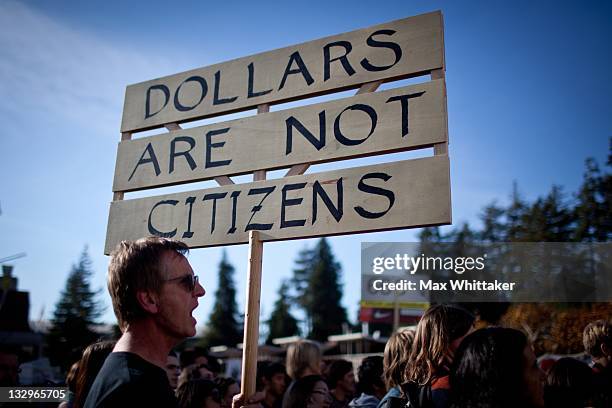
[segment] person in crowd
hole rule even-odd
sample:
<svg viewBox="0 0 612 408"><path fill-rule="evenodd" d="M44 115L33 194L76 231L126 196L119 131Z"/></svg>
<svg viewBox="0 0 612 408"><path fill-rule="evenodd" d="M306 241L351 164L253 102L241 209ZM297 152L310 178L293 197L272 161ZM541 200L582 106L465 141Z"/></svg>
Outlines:
<svg viewBox="0 0 612 408"><path fill-rule="evenodd" d="M66 378L66 385L68 389L68 398L64 401L59 404L57 408L72 408L73 406L75 396L76 382L78 371L80 361L76 361L78 362L73 363L67 373Z"/></svg>
<svg viewBox="0 0 612 408"><path fill-rule="evenodd" d="M84 404L90 389L95 379L102 367L107 357L111 353L116 342L114 341L99 341L86 347L79 362L75 382L75 394L72 406L74 408L82 408Z"/></svg>
<svg viewBox="0 0 612 408"><path fill-rule="evenodd" d="M262 402L263 408L280 408L282 405L282 401L287 385L287 376L285 367L283 364L276 362L262 362L258 367L259 389L264 392L265 396L264 400Z"/></svg>
<svg viewBox="0 0 612 408"><path fill-rule="evenodd" d="M383 357L383 378L388 391L379 404L378 408L386 408L392 406L391 399L402 399L401 385L405 382L405 375L412 346L415 332L412 330L398 330L391 335L385 347Z"/></svg>
<svg viewBox="0 0 612 408"><path fill-rule="evenodd" d="M423 315L417 326L405 377L406 383L402 385L402 392L410 401L412 406L418 407L431 405L435 408L447 408L449 401L450 387L448 379L450 367L453 361L453 355L463 338L473 330L475 318L471 313L460 307L443 304L439 304L430 307Z"/></svg>
<svg viewBox="0 0 612 408"><path fill-rule="evenodd" d="M177 354L174 350L171 350L167 356L165 368L168 379L169 384L172 390L176 390L178 384L178 380L180 372L179 360Z"/></svg>
<svg viewBox="0 0 612 408"><path fill-rule="evenodd" d="M327 381L332 399L331 408L343 408L347 407L352 398L355 396L356 388L355 376L352 363L346 360L341 359L335 360L327 367Z"/></svg>
<svg viewBox="0 0 612 408"><path fill-rule="evenodd" d="M604 320L598 320L588 324L583 331L583 342L586 353L591 357L593 364L592 368L594 375L594 398L596 406L612 406L612 324Z"/></svg>
<svg viewBox="0 0 612 408"><path fill-rule="evenodd" d="M386 392L386 390L383 379L383 357L379 356L370 356L363 359L358 371L358 376L359 382L357 388L359 396L355 398L349 403L349 407L354 408L376 408Z"/></svg>
<svg viewBox="0 0 612 408"><path fill-rule="evenodd" d="M556 361L551 367L546 376L546 383L544 386L544 399L546 408L583 408L589 406L592 400L592 396L593 374L589 366L585 363L569 357L565 357Z"/></svg>
<svg viewBox="0 0 612 408"><path fill-rule="evenodd" d="M451 408L469 408L473 407L488 408L540 408L544 406L543 389L544 373L539 369L535 355L525 335L518 330L498 327L492 327L478 330L467 336L456 351L450 375Z"/></svg>
<svg viewBox="0 0 612 408"><path fill-rule="evenodd" d="M213 380L219 392L220 397L221 401L221 408L230 408L232 403L233 397L240 393L240 387L238 383L235 379L228 377L218 377Z"/></svg>
<svg viewBox="0 0 612 408"><path fill-rule="evenodd" d="M198 305L198 298L206 294L185 255L189 248L182 242L165 238L151 237L134 241L122 241L111 255L108 276L108 287L114 309L122 334L113 351L106 360L90 391L85 404L87 408L105 407L156 406L172 407L177 405L177 401L169 385L165 367L169 351L184 339L195 335L196 321L191 314Z"/></svg>
<svg viewBox="0 0 612 408"><path fill-rule="evenodd" d="M204 379L193 379L179 385L176 393L179 408L221 408L222 401L220 392L216 385L213 381Z"/></svg>
<svg viewBox="0 0 612 408"><path fill-rule="evenodd" d="M212 380L214 377L214 373L209 367L209 358L205 350L201 348L195 348L195 349L183 351L180 356L180 362L181 374L183 374L183 378L187 378L194 379L199 378ZM194 368L200 372L199 375L194 376L193 372Z"/></svg>
<svg viewBox="0 0 612 408"><path fill-rule="evenodd" d="M212 372L208 369L206 365L199 365L192 364L181 371L178 378L177 387L180 387L180 385L192 380L203 379L213 381L214 379Z"/></svg>
<svg viewBox="0 0 612 408"><path fill-rule="evenodd" d="M2 346L0 349L0 387L8 387L17 386L19 383L19 360L18 353L10 347Z"/></svg>
<svg viewBox="0 0 612 408"><path fill-rule="evenodd" d="M285 394L282 405L283 408L294 408L298 407L319 408L328 408L331 402L331 398L329 394L329 390L321 374L322 365L321 352L319 345L315 342L307 340L301 340L290 345L287 352L286 363L287 371L292 380Z"/></svg>
<svg viewBox="0 0 612 408"><path fill-rule="evenodd" d="M329 394L329 390L322 377L317 375L308 375L293 382L287 392L283 401L283 408L328 408L331 402Z"/></svg>

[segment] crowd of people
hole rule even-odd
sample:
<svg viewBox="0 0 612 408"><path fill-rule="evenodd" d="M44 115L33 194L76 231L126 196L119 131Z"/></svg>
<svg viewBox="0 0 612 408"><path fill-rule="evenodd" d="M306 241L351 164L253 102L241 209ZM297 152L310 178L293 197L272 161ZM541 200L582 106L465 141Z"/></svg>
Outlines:
<svg viewBox="0 0 612 408"><path fill-rule="evenodd" d="M593 367L580 360L568 357L559 358L544 372L538 363L527 338L521 331L502 327L490 327L474 330L474 317L460 306L436 305L428 309L415 330L401 330L394 333L387 342L383 356L371 356L364 358L355 371L352 362L342 359L323 359L319 343L302 339L288 347L286 361L260 361L257 368L257 397L253 406L268 408L383 408L408 407L424 408L495 407L553 407L558 408L611 407L612 385L611 366L612 325L605 321L592 322L585 328L583 339L586 352L592 357ZM203 349L195 348L177 354L173 350L168 354L165 366L167 380L181 408L231 408L236 395L240 393L239 383L235 379L221 375L222 366ZM67 379L72 395L70 402L62 403L61 407L81 408L97 374L114 346L114 342L105 341L93 344L86 349L81 359L69 372Z"/></svg>
<svg viewBox="0 0 612 408"><path fill-rule="evenodd" d="M352 362L340 359L325 360L318 343L303 339L289 346L284 362L259 362L257 369L257 394L242 395L236 379L222 376L219 362L201 349L173 351L182 340L195 335L196 320L191 315L204 291L186 258L187 247L179 241L161 238L147 238L132 242L124 240L113 253L109 268L108 287L122 335L116 342L104 341L90 345L70 370L66 381L71 391L69 400L61 404L61 408L133 407L138 406L194 408L246 407L283 408L459 408L612 407L612 323L602 320L589 323L584 329L583 344L592 364L568 357L560 358L544 371L539 365L528 338L522 331L503 327L486 327L475 330L475 316L459 306L440 304L431 306L424 314L414 330L402 330L393 334L387 342L383 356L372 355L362 359L355 370ZM7 357L0 351L0 385L11 386L17 372L16 358Z"/></svg>

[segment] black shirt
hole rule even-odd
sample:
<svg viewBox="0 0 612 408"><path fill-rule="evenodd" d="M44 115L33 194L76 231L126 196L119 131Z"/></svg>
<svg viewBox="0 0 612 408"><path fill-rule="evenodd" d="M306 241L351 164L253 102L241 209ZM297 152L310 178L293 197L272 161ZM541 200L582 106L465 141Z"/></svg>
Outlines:
<svg viewBox="0 0 612 408"><path fill-rule="evenodd" d="M177 407L178 403L169 385L166 373L163 369L143 359L134 353L124 352L113 352L107 358L95 380L90 390L84 408L123 407L149 406L162 407Z"/></svg>

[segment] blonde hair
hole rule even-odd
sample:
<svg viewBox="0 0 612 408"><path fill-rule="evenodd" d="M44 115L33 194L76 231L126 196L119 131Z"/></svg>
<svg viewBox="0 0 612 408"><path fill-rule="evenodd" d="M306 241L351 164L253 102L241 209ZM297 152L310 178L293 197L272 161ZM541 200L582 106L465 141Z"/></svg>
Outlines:
<svg viewBox="0 0 612 408"><path fill-rule="evenodd" d="M385 386L389 389L402 384L405 382L405 374L409 359L411 350L415 335L414 330L399 330L391 335L384 349L383 361L384 371L383 377L385 382Z"/></svg>
<svg viewBox="0 0 612 408"><path fill-rule="evenodd" d="M293 379L301 378L306 370L309 369L316 373L319 373L321 360L321 352L319 344L313 341L307 340L300 340L289 346L287 353L286 361L287 373Z"/></svg>
<svg viewBox="0 0 612 408"><path fill-rule="evenodd" d="M113 307L120 329L124 332L132 321L146 316L146 312L141 307L135 294L140 291L151 291L155 293L159 293L165 277L165 264L162 260L165 253L185 255L188 251L187 245L179 241L156 237L150 237L132 241L122 241L111 254L107 282L108 290L112 300Z"/></svg>
<svg viewBox="0 0 612 408"><path fill-rule="evenodd" d="M432 380L447 374L441 374L442 370L447 369L451 362L448 358L451 342L467 334L474 323L474 315L462 308L449 305L439 304L431 307L426 311L418 323L406 373L406 380L421 385L429 384Z"/></svg>
<svg viewBox="0 0 612 408"><path fill-rule="evenodd" d="M601 347L602 343L612 348L612 325L608 322L604 320L598 320L590 323L586 326L583 332L583 342L585 350L588 354L595 358L603 357Z"/></svg>

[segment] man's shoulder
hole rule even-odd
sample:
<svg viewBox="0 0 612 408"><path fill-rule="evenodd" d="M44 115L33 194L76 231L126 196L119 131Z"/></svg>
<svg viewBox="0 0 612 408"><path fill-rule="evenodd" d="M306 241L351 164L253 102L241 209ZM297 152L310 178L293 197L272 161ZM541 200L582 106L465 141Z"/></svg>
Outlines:
<svg viewBox="0 0 612 408"><path fill-rule="evenodd" d="M162 369L150 363L133 353L116 352L110 354L96 378L88 396L85 407L88 408L129 406L145 404L149 401L155 402L159 406L176 406L176 401L169 387L165 373Z"/></svg>

